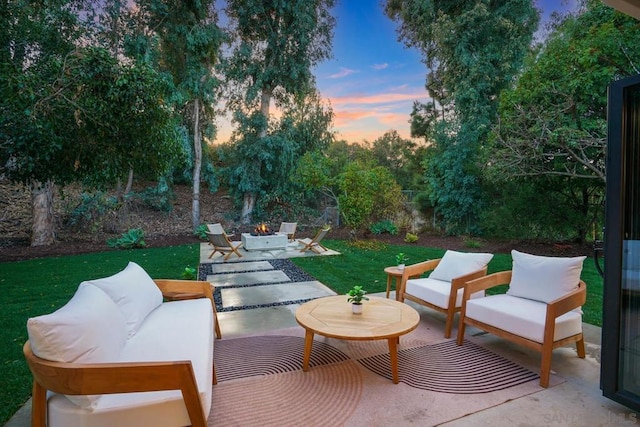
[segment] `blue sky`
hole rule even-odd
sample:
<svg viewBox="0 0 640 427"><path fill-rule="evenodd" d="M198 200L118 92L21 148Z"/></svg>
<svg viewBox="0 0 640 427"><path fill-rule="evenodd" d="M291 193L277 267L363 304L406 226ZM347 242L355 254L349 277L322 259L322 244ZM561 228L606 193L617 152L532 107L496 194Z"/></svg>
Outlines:
<svg viewBox="0 0 640 427"><path fill-rule="evenodd" d="M334 36L333 58L319 65L315 71L317 84L323 98L329 98L335 114L334 125L338 138L352 142L373 141L391 129L397 130L402 137L409 138L410 127L409 120L414 100L424 102L428 100L428 95L424 87L427 70L417 50L407 48L397 40L396 24L385 16L379 0L340 0L334 11L337 20ZM543 10L543 21L554 11L576 10L576 0L536 0L537 6Z"/></svg>
<svg viewBox="0 0 640 427"><path fill-rule="evenodd" d="M339 0L333 12L336 19L333 42L333 58L317 66L314 71L316 82L322 97L329 100L334 112L334 129L338 138L352 142L373 141L389 130L396 130L404 138L410 138L410 115L414 101L427 102L428 95L424 87L427 70L417 50L407 48L398 40L395 23L385 16L381 4L383 0ZM536 5L543 10L543 23L553 11L576 10L578 0L536 0ZM231 130L229 121L223 120L219 125L217 141L228 141Z"/></svg>

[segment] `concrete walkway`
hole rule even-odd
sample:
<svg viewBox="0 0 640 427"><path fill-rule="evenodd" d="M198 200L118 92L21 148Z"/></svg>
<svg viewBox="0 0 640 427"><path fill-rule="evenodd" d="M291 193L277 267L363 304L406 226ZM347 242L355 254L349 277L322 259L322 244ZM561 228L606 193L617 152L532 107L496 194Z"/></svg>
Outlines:
<svg viewBox="0 0 640 427"><path fill-rule="evenodd" d="M302 254L292 244L284 250L265 252L249 252L242 250L243 257L223 262L219 253L209 260L210 246L201 244L201 263L214 263L206 268L211 270L206 278L216 286L217 303L221 309L218 314L223 339L246 334L297 326L294 315L299 304L309 299L336 294L331 290L316 280L300 280L275 267L279 259L301 256L314 256L308 253ZM600 328L584 323L587 359L578 359L574 346L554 350L552 365L552 374L565 381L560 384L444 424L449 427L470 426L612 426L635 425L640 416L629 409L603 397L599 387L600 371ZM540 365L540 355L534 352L468 326L467 333L474 334L483 346L536 372ZM27 427L30 423L30 401L4 426L9 427ZM434 317L444 325L444 315L408 301L423 316ZM324 255L340 255L333 251ZM384 293L374 295L384 297ZM395 298L393 291L390 298Z"/></svg>

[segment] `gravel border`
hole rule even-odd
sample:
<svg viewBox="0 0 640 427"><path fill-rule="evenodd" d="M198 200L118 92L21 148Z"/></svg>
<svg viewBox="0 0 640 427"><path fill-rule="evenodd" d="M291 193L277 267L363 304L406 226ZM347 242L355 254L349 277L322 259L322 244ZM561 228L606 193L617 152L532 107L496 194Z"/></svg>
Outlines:
<svg viewBox="0 0 640 427"><path fill-rule="evenodd" d="M284 272L290 279L290 281L284 282L247 284L230 286L224 288L239 288L263 286L267 286L282 283L294 284L299 282L316 281L317 279L305 272L288 259L265 260L270 263L274 270L279 270ZM313 298L277 302L265 304L226 307L222 307L221 288L216 288L214 292L214 300L217 312L227 312L248 309L271 307L304 303ZM198 275L198 280L206 280L207 276L219 274L229 274L227 273L213 273L213 263L200 264ZM249 269L245 270L233 271L237 273L263 271L273 271L269 269L261 270ZM241 261L236 263L251 262L253 261Z"/></svg>

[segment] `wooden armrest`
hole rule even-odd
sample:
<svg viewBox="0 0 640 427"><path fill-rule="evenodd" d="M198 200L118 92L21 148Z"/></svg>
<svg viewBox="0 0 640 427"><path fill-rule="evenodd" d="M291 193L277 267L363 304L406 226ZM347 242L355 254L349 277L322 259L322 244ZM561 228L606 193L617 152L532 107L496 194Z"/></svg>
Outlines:
<svg viewBox="0 0 640 427"><path fill-rule="evenodd" d="M216 306L213 296L214 288L209 281L180 280L172 279L155 279L154 281L162 293L164 298L169 301L177 301L202 298L208 298L211 302L214 315L216 337L221 339L221 332L217 316Z"/></svg>
<svg viewBox="0 0 640 427"><path fill-rule="evenodd" d="M404 295L407 280L414 278L420 277L424 273L431 270L435 269L441 260L441 258L439 258L405 266L403 272L399 287L395 291L401 295Z"/></svg>
<svg viewBox="0 0 640 427"><path fill-rule="evenodd" d="M503 272L498 272L488 275L466 282L463 300L468 300L471 294L497 286L510 283L512 272L510 271L501 271Z"/></svg>
<svg viewBox="0 0 640 427"><path fill-rule="evenodd" d="M568 312L585 304L586 300L586 284L584 281L580 280L577 288L571 292L547 304L547 321L550 318L556 318Z"/></svg>
<svg viewBox="0 0 640 427"><path fill-rule="evenodd" d="M192 366L191 361L145 362L88 364L65 363L50 361L37 357L32 351L28 341L22 349L34 378L34 390L41 388L63 394L74 395L106 394L170 390L180 390L182 394L190 419L193 425L203 426L207 424L200 399ZM38 399L38 407L33 407L34 414L38 412L37 419L45 419L41 416L46 410L46 396L44 400Z"/></svg>
<svg viewBox="0 0 640 427"><path fill-rule="evenodd" d="M467 282L486 276L488 268L487 265L481 269L467 274L465 275L454 278L451 282L451 290L450 295L454 295L457 291L465 286Z"/></svg>
<svg viewBox="0 0 640 427"><path fill-rule="evenodd" d="M204 281L183 280L161 279L155 279L154 281L162 293L164 297L170 300L178 300L202 298L204 297L213 300L213 288L210 282Z"/></svg>

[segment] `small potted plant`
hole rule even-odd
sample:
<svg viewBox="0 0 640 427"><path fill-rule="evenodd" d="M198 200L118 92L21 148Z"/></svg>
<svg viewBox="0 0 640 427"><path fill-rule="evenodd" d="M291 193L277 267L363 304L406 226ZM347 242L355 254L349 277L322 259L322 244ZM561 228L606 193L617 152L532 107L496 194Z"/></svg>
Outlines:
<svg viewBox="0 0 640 427"><path fill-rule="evenodd" d="M401 270L403 270L405 266L406 262L410 259L402 252L401 252L396 255L396 260L397 268Z"/></svg>
<svg viewBox="0 0 640 427"><path fill-rule="evenodd" d="M355 314L361 314L363 307L362 302L370 299L365 296L367 292L363 289L361 285L356 285L347 293L348 297L347 301L352 303L352 312Z"/></svg>

